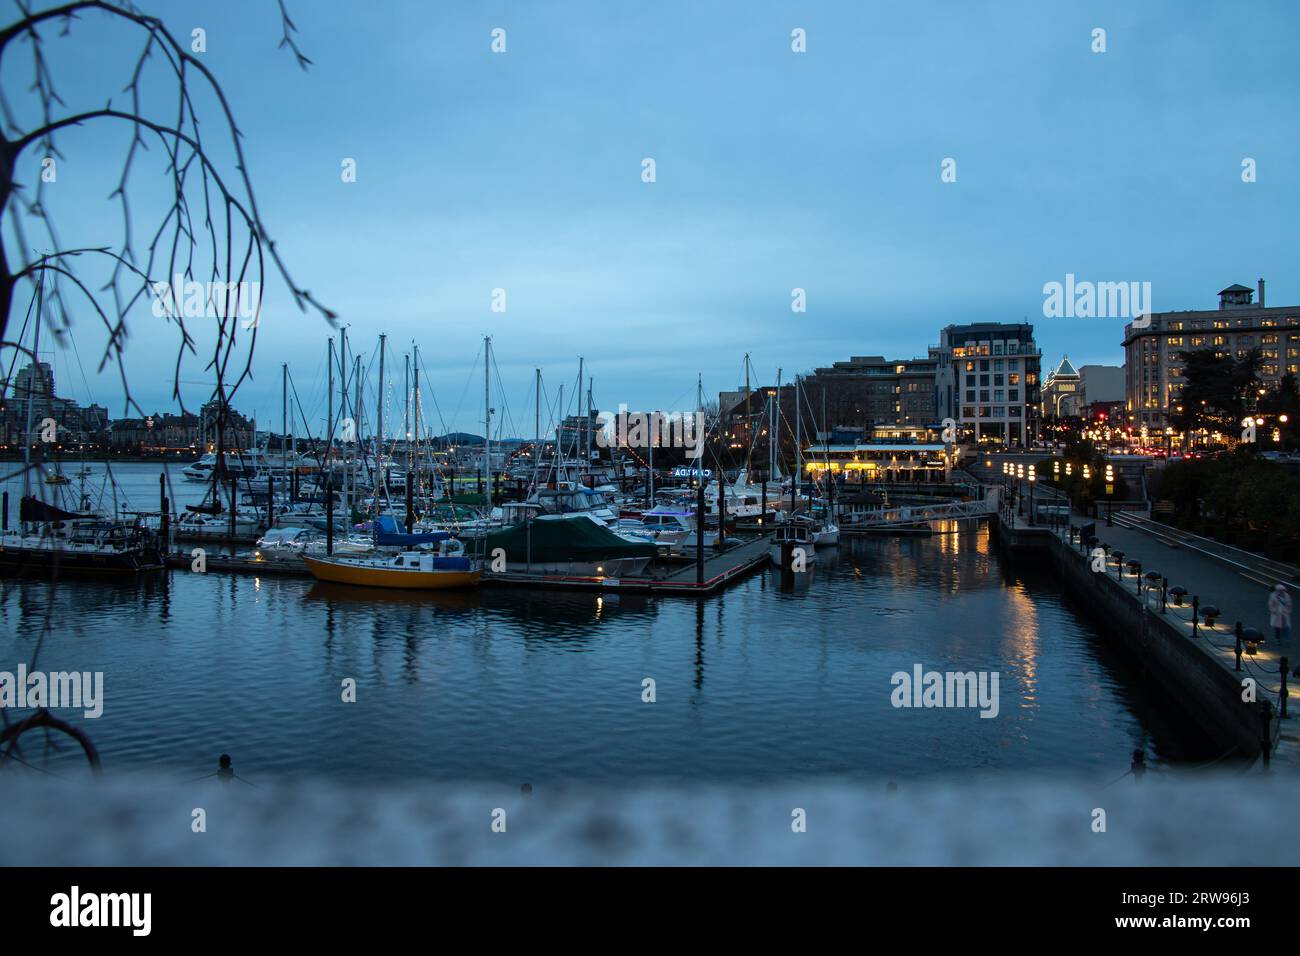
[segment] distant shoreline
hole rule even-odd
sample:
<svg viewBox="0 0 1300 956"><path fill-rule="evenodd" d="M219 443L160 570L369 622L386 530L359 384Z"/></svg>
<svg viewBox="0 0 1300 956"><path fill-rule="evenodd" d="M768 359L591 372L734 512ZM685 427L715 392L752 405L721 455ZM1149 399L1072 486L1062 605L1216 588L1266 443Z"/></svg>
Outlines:
<svg viewBox="0 0 1300 956"><path fill-rule="evenodd" d="M179 454L161 455L117 454L100 453L83 455L70 452L65 455L48 456L42 459L33 459L32 464L52 467L57 464L69 465L83 462L115 462L166 463L181 462L187 464L201 456L196 452L188 452ZM10 451L0 452L0 461L19 462L23 460L23 454Z"/></svg>

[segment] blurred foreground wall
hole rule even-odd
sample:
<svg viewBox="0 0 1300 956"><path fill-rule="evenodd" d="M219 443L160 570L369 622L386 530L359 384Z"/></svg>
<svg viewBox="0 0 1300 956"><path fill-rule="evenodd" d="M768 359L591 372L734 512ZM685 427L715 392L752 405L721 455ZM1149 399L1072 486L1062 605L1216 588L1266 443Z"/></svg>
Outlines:
<svg viewBox="0 0 1300 956"><path fill-rule="evenodd" d="M892 793L884 786L832 782L691 789L652 787L559 789L425 784L360 790L332 784L257 780L256 785L210 780L182 785L145 777L115 777L71 783L10 771L0 776L0 865L585 865L589 864L960 865L1266 865L1287 863L1292 849L1279 835L1290 831L1297 803L1296 779L1260 775L1148 777L1138 785L1130 776L1112 785L995 781L903 783ZM205 810L206 833L192 832L195 808ZM494 811L504 811L505 832L492 832ZM1105 832L1094 832L1095 809L1105 810ZM806 813L806 832L793 832L798 808Z"/></svg>

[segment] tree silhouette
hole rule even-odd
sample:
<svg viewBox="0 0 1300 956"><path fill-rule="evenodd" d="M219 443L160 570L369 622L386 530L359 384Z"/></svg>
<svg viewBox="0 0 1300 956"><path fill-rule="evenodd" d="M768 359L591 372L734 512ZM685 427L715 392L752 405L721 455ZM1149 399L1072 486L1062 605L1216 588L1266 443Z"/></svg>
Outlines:
<svg viewBox="0 0 1300 956"><path fill-rule="evenodd" d="M45 274L47 303L56 335L68 333L77 300L101 322L109 334L99 368L115 362L124 388L126 414L144 414L132 398L122 362L131 311L146 302L156 307L159 283L180 274L186 282L203 282L218 323L208 370L214 374L214 397L224 406L250 371L261 303L239 302L240 291L251 286L260 289L267 266L285 282L299 310L315 312L333 324L336 315L293 279L261 216L245 160L241 134L223 90L210 69L172 34L159 18L146 14L131 1L76 0L36 10L29 0L16 0L21 16L0 30L0 67L25 44L33 80L28 90L40 120L25 128L4 90L0 97L0 345L23 350L10 328L21 285ZM47 159L60 160L59 132L92 124L119 124L132 131L112 198L121 206L121 236L100 246L71 248L63 246L45 201L47 184L40 165ZM69 106L58 91L45 46L70 34L76 23L95 16L126 25L139 35L139 52L124 59L124 87L104 104ZM153 144L161 146L166 159L166 205L160 221L148 223L143 247L138 241L132 199L146 185L131 176L136 159ZM177 347L172 367L173 395L184 411L179 378L184 353L196 351L179 303L169 297L162 315L176 329ZM206 141L196 99L200 93L216 100L216 125L234 158L228 169L216 160L213 140ZM160 71L174 105L165 114L144 109L145 82L155 82ZM111 279L95 291L78 274L77 263L92 257L111 263ZM311 65L294 40L295 27L280 0L281 48L288 48L302 69ZM49 251L34 254L26 230L33 223L43 234L39 243ZM252 322L238 321L242 309L255 309ZM36 177L34 188L18 176L19 169Z"/></svg>

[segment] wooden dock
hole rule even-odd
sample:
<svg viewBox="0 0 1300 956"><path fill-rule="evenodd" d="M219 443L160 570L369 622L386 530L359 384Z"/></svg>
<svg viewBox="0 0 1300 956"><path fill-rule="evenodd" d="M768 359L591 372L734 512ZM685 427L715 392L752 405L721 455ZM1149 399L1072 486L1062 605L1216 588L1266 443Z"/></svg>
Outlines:
<svg viewBox="0 0 1300 956"><path fill-rule="evenodd" d="M583 577L535 574L519 572L485 573L481 583L485 585L587 590L603 592L696 597L710 596L723 590L769 562L770 534L740 542L723 552L714 552L707 556L704 565L704 584L697 583L697 567L695 562L672 569L663 574L633 578Z"/></svg>
<svg viewBox="0 0 1300 956"><path fill-rule="evenodd" d="M734 540L738 543L722 552L711 552L705 559L703 585L697 583L697 569L695 561L670 567L651 565L651 575L633 578L587 577L515 572L484 572L481 585L550 589L583 590L599 592L702 597L718 593L769 562L770 534L759 537ZM204 557L206 573L221 573L282 576L311 578L310 571L297 555L231 555L208 551ZM168 568L190 571L194 561L190 548L169 554L166 559Z"/></svg>

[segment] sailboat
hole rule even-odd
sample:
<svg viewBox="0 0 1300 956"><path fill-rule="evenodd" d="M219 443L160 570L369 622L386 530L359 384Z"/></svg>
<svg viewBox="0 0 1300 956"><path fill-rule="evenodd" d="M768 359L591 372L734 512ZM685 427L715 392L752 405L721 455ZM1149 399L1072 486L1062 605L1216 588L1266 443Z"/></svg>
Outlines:
<svg viewBox="0 0 1300 956"><path fill-rule="evenodd" d="M385 554L367 555L321 556L301 553L301 557L316 580L334 583L395 589L434 590L474 587L478 585L482 574L481 566L466 555L460 542L444 532L436 546Z"/></svg>

